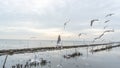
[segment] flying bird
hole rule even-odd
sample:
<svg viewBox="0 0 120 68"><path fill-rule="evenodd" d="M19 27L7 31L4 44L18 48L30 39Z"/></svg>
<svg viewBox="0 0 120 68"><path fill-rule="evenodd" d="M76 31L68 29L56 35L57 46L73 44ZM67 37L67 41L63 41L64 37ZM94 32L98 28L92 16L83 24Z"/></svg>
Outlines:
<svg viewBox="0 0 120 68"><path fill-rule="evenodd" d="M98 39L99 39L103 36L104 36L105 33L103 33L98 37L94 38L93 42L94 42Z"/></svg>
<svg viewBox="0 0 120 68"><path fill-rule="evenodd" d="M84 33L79 33L78 36L80 37L82 35L87 35Z"/></svg>
<svg viewBox="0 0 120 68"><path fill-rule="evenodd" d="M64 30L66 26L70 21L70 19L64 23Z"/></svg>
<svg viewBox="0 0 120 68"><path fill-rule="evenodd" d="M100 21L98 19L95 19L91 20L90 26L92 27L92 26L95 21Z"/></svg>
<svg viewBox="0 0 120 68"><path fill-rule="evenodd" d="M103 36L104 36L105 33L103 33L97 38L99 39Z"/></svg>
<svg viewBox="0 0 120 68"><path fill-rule="evenodd" d="M103 31L105 32L103 33L110 32L114 32L114 29L110 30Z"/></svg>
<svg viewBox="0 0 120 68"><path fill-rule="evenodd" d="M102 33L98 38L100 39L106 32L114 32L113 28L112 30L107 30Z"/></svg>
<svg viewBox="0 0 120 68"><path fill-rule="evenodd" d="M111 20L107 20L103 23L107 23Z"/></svg>
<svg viewBox="0 0 120 68"><path fill-rule="evenodd" d="M105 33L110 32L114 32L113 28L112 30L107 30L102 33L99 37L95 38L94 38L93 42L94 42L98 39L99 39L105 35Z"/></svg>
<svg viewBox="0 0 120 68"><path fill-rule="evenodd" d="M114 13L109 13L111 14L108 14L104 17L108 17L114 15Z"/></svg>

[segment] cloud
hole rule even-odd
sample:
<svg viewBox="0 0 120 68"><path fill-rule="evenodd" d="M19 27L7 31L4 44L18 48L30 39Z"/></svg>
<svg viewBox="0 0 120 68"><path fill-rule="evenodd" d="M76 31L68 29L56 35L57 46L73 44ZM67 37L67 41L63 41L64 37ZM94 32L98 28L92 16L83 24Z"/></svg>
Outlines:
<svg viewBox="0 0 120 68"><path fill-rule="evenodd" d="M64 32L63 37L67 39L77 37L77 34L82 33L80 32L87 33L90 35L88 37L86 36L85 38L93 38L95 34L96 36L100 34L99 33L103 31L103 26L105 26L104 21L109 19L111 20L109 26L109 28L114 28L115 30L119 30L119 19L120 9L119 11L120 4L119 6L120 1L118 0L78 0L33 0L0 0L0 25L0 35L4 35L6 38L10 36L11 35L16 37L20 35L21 37L24 36L24 38L26 38L24 35L28 36L27 37L27 38L32 36L39 36L39 38L51 39L51 37L55 39L60 32ZM95 18L99 18L101 20L100 23L95 23L92 29L90 26L90 20ZM66 20L67 22L67 19L71 19L71 22L67 24L66 29L66 33L63 29L63 25ZM115 15L106 19L104 16L109 13L115 13ZM115 35L114 33L113 35Z"/></svg>

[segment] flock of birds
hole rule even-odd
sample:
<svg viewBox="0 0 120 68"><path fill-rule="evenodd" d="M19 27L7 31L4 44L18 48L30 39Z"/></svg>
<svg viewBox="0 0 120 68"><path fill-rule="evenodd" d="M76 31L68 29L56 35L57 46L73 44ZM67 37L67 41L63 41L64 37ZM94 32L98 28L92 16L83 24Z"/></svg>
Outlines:
<svg viewBox="0 0 120 68"><path fill-rule="evenodd" d="M94 42L99 39L103 37L106 33L113 32L114 32L114 29L108 29L110 30L105 30L104 32L98 36L99 37L94 38L93 42ZM93 27L94 23L99 22L97 21L101 21L98 19L92 19L90 22L90 26ZM61 43L61 35L59 35L57 41L57 45ZM70 23L70 19L64 23L64 30L65 30L68 23ZM110 17L114 15L114 13L110 13L110 14L105 15L105 17ZM79 33L78 36L79 37L83 36L81 35L86 35L86 33ZM109 23L110 21L111 20L108 20L104 21L104 23ZM106 29L108 26L108 24L104 26L104 29Z"/></svg>
<svg viewBox="0 0 120 68"><path fill-rule="evenodd" d="M39 64L45 64L48 63L46 60L44 60L43 58L41 60L37 60L35 55L35 59L31 59L28 62L26 62L26 65L23 66L23 65L17 64L16 66L12 66L12 68L28 68L28 67L36 66L36 64L40 65ZM95 42L96 40L101 39L106 33L109 33L109 32L114 32L114 29L108 29L102 32L99 36L95 38L94 39L93 42ZM57 39L57 47L61 46L62 44L61 43L62 40L61 40L61 35L60 34L58 35L58 39ZM99 19L94 19L90 21L90 27L93 27L95 22L96 23L96 22L101 21ZM65 30L68 23L70 23L70 19L64 23L64 31ZM107 14L105 17L109 17L114 15L114 13ZM78 36L80 38L82 35L87 35L86 33L79 33ZM106 21L104 21L104 23L109 23L110 22L110 20L106 20ZM104 26L104 29L106 29L108 25L106 25ZM74 56L74 55L68 55L68 56ZM36 37L31 37L31 38L36 38ZM77 54L80 55L80 54ZM66 56L63 56L66 57ZM30 62L30 63L27 63ZM37 62L37 63L36 62ZM50 63L50 62L49 63Z"/></svg>
<svg viewBox="0 0 120 68"><path fill-rule="evenodd" d="M95 24L95 22L100 20L98 19L94 19L92 20L91 21L90 27L91 26L92 28L93 24L94 22ZM108 14L104 17L109 17L115 14L113 13L109 13L111 14ZM103 23L107 23L111 20L107 20Z"/></svg>
<svg viewBox="0 0 120 68"><path fill-rule="evenodd" d="M91 20L90 26L92 27L93 26L93 22L94 24L95 22L100 20L99 19L95 19ZM109 17L115 14L113 13L109 13L111 14L108 14L104 17ZM111 20L107 20L103 23L107 23Z"/></svg>
<svg viewBox="0 0 120 68"><path fill-rule="evenodd" d="M98 36L99 37L94 38L93 42L94 42L99 39L103 37L106 33L113 32L114 32L114 29L108 29L110 30L105 30L103 33ZM92 27L93 25L96 21L101 21L98 19L95 19L91 20L90 26ZM109 17L114 15L114 13L109 13L111 14L108 14L104 17ZM111 21L110 20L107 20L103 23L107 23ZM104 29L106 29L108 25L106 25L105 24Z"/></svg>

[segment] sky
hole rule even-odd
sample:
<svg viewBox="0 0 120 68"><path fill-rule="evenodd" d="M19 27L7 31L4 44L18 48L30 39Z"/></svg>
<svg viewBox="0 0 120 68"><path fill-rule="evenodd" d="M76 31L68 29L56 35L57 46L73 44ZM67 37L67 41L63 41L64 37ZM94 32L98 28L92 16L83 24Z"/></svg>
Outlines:
<svg viewBox="0 0 120 68"><path fill-rule="evenodd" d="M120 15L120 0L0 0L0 39L31 39L50 40L56 40L59 34L61 35L62 39L67 40L83 40L83 39L87 40L91 40L99 36L102 32L106 30L113 29L116 31L114 32L107 33L100 39L102 40L104 39L112 41L119 41L120 39L119 37L120 33L120 25L119 21ZM93 19L99 19L99 21L94 23L94 24L91 28L90 25L90 21ZM64 23L69 20L70 18L70 22L68 23L67 24L65 30L64 27ZM110 13L114 13L114 15L109 17L105 17L105 16ZM105 23L103 22L107 20L111 20L110 21L109 23ZM80 33L82 33L81 37L78 37L79 32ZM107 25L108 26L106 29L102 29Z"/></svg>

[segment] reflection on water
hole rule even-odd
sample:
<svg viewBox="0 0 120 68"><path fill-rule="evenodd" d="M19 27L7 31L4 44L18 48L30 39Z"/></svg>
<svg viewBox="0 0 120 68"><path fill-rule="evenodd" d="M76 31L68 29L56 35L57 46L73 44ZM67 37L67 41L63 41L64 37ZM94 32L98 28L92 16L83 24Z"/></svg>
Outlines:
<svg viewBox="0 0 120 68"><path fill-rule="evenodd" d="M94 49L98 49L106 47L107 46L98 46L96 47L90 47L80 48L76 48L61 50L54 51L40 52L31 53L19 54L10 55L7 57L7 61L5 65L5 68L120 68L120 64L119 66L120 60L120 48L118 47L119 48L115 48L108 50L107 50L96 52L91 53L90 51L93 49L94 51ZM74 57L67 59L62 56L67 55L72 55L76 52L82 54L82 56L78 56L78 55ZM4 56L0 56L0 68L4 67L3 66L4 60L6 56L7 55L2 55Z"/></svg>
<svg viewBox="0 0 120 68"><path fill-rule="evenodd" d="M120 67L119 62L120 64L119 58L120 60L120 53L115 53L116 50L119 51L119 48L116 48L108 52L109 51L105 51L94 53L93 54L89 52L87 54L87 48L77 48L77 51L81 52L84 55L82 56L78 56L73 58L67 59L64 58L63 55L70 54L75 52L75 49L70 49L57 51L45 52L36 52L35 54L33 53L24 54L20 54L9 56L8 57L7 63L6 64L6 68L118 68ZM42 58L47 61L42 63L40 62L42 61L38 62L30 62L27 60L34 59L35 55L37 55L37 59ZM0 56L0 66L1 66L0 68L2 68L2 65L4 61L3 58L5 58L5 56ZM88 48L89 50L92 48Z"/></svg>

